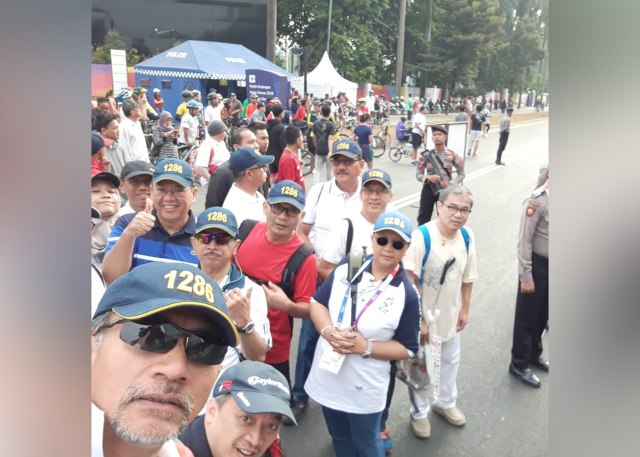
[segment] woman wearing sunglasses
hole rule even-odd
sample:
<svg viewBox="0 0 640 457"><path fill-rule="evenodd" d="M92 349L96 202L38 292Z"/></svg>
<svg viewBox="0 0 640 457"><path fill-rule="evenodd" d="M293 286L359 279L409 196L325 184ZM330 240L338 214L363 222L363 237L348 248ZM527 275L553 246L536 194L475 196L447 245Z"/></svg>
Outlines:
<svg viewBox="0 0 640 457"><path fill-rule="evenodd" d="M321 405L327 426L332 438L336 457L382 457L384 453L380 432L380 420L385 403L390 374L389 361L411 357L418 349L419 317L419 298L400 262L408 248L411 237L412 223L407 217L397 212L385 212L377 218L372 235L373 255L368 257L350 282L347 280L348 264L344 258L313 296L310 307L311 319L322 337L318 343L310 374L304 388L310 397Z"/></svg>

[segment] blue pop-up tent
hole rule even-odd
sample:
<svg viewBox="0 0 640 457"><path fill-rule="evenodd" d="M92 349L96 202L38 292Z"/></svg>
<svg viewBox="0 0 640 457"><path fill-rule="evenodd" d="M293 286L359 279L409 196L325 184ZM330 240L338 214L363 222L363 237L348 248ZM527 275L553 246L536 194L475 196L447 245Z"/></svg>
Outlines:
<svg viewBox="0 0 640 457"><path fill-rule="evenodd" d="M226 97L234 91L240 100L246 99L246 69L262 69L285 77L289 80L301 78L290 73L266 59L241 45L228 43L190 40L140 63L134 66L136 85L147 88L150 99L154 88L159 88L165 103L164 108L175 114L175 110L182 101L181 92L186 89L197 89L203 93L203 103L206 107L206 95L212 88Z"/></svg>

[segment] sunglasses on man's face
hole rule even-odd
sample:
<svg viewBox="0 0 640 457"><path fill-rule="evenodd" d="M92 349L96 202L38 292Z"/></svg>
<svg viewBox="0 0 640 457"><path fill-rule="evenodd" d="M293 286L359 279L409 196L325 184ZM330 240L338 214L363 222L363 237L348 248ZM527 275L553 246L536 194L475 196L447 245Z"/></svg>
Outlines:
<svg viewBox="0 0 640 457"><path fill-rule="evenodd" d="M154 353L168 353L175 347L181 336L185 336L185 353L188 361L205 365L219 365L224 360L228 347L223 341L221 336L207 330L195 331L185 330L170 322L146 325L124 319L120 319L101 326L95 332L121 324L120 339L124 342L135 348Z"/></svg>
<svg viewBox="0 0 640 457"><path fill-rule="evenodd" d="M391 244L394 250L401 250L405 247L405 243L401 241L397 240L396 240L394 241ZM378 237L377 236L376 241L378 245L383 247L387 245L388 244L390 240L388 238L384 237Z"/></svg>
<svg viewBox="0 0 640 457"><path fill-rule="evenodd" d="M223 233L208 233L205 232L201 233L195 234L195 238L202 243L206 245L210 244L213 240L218 245L225 245L234 239L231 235Z"/></svg>

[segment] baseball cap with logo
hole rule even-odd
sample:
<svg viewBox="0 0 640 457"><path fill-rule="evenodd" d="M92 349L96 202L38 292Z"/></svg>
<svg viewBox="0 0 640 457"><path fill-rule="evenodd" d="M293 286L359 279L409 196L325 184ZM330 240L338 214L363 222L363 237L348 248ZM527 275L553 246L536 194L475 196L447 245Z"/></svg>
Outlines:
<svg viewBox="0 0 640 457"><path fill-rule="evenodd" d="M230 393L238 406L244 411L251 414L273 413L285 416L297 425L294 415L290 407L290 391L287 380L281 373L271 366L261 362L245 360L224 370L220 375L214 387L212 396L216 397Z"/></svg>
<svg viewBox="0 0 640 457"><path fill-rule="evenodd" d="M377 181L383 184L386 188L391 189L392 187L392 183L390 175L386 172L380 169L373 169L365 171L362 176L361 181L362 185L372 181Z"/></svg>
<svg viewBox="0 0 640 457"><path fill-rule="evenodd" d="M238 227L236 219L233 213L229 210L222 207L215 206L206 209L198 216L195 228L195 233L199 233L207 229L216 228L224 231L233 237L237 237Z"/></svg>
<svg viewBox="0 0 640 457"><path fill-rule="evenodd" d="M270 189L267 196L267 200L268 204L286 203L290 204L302 211L305 205L305 193L301 186L295 182L290 180L285 180L279 182Z"/></svg>
<svg viewBox="0 0 640 457"><path fill-rule="evenodd" d="M223 337L224 344L234 347L239 344L239 336L235 325L229 316L222 291L214 280L195 266L182 263L153 262L138 266L114 281L105 291L95 311L94 318L110 311L127 320L138 322L151 320L155 315L164 311L179 309L192 309L200 313L219 329Z"/></svg>
<svg viewBox="0 0 640 457"><path fill-rule="evenodd" d="M333 143L332 151L329 157L330 159L336 155L343 155L349 158L354 159L362 159L362 151L359 145L352 140L343 138Z"/></svg>
<svg viewBox="0 0 640 457"><path fill-rule="evenodd" d="M410 242L411 240L412 225L411 221L408 217L401 213L395 211L393 212L386 212L378 217L375 223L373 233L375 233L386 230L390 230L395 232L402 237L405 242Z"/></svg>
<svg viewBox="0 0 640 457"><path fill-rule="evenodd" d="M229 168L235 173L239 173L257 165L268 165L274 161L275 157L271 155L264 155L258 154L252 147L242 147L233 152L229 160Z"/></svg>
<svg viewBox="0 0 640 457"><path fill-rule="evenodd" d="M136 160L134 161L130 161L125 164L121 171L120 178L122 181L132 178L136 176L143 175L153 176L154 172L154 167L148 162L140 160Z"/></svg>
<svg viewBox="0 0 640 457"><path fill-rule="evenodd" d="M190 165L184 160L171 158L165 159L157 163L153 176L152 181L155 184L163 180L171 180L185 187L190 187L195 183L192 171Z"/></svg>

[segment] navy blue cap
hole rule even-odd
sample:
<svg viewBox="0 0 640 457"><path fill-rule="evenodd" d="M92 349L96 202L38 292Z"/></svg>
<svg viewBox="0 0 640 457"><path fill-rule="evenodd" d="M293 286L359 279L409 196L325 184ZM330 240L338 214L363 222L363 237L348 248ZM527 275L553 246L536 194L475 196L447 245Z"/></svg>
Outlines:
<svg viewBox="0 0 640 457"><path fill-rule="evenodd" d="M383 184L386 188L391 189L392 185L391 176L385 171L380 169L373 169L365 171L362 176L361 180L362 186L368 182L373 181L377 181Z"/></svg>
<svg viewBox="0 0 640 457"><path fill-rule="evenodd" d="M238 173L258 165L268 165L274 161L275 157L271 155L264 155L258 154L252 147L242 147L231 153L231 156L229 160L229 167L234 173Z"/></svg>
<svg viewBox="0 0 640 457"><path fill-rule="evenodd" d="M297 425L296 419L290 407L290 391L287 380L281 373L271 366L261 362L245 360L224 370L218 378L213 390L212 396L216 397L226 394L231 394L239 407L245 412L253 414L272 413L281 414L289 418L293 423Z"/></svg>
<svg viewBox="0 0 640 457"><path fill-rule="evenodd" d="M154 168L153 165L146 161L140 160L136 160L132 161L126 162L121 171L120 178L124 181L132 178L136 176L143 175L153 176L154 172Z"/></svg>
<svg viewBox="0 0 640 457"><path fill-rule="evenodd" d="M375 223L373 233L386 230L390 230L396 232L402 237L404 241L409 242L411 241L412 225L411 221L408 217L401 213L396 211L392 212L386 212L378 217Z"/></svg>
<svg viewBox="0 0 640 457"><path fill-rule="evenodd" d="M295 182L290 180L285 180L279 182L270 189L267 196L267 201L269 204L284 203L290 204L302 211L305 205L305 193L301 186Z"/></svg>
<svg viewBox="0 0 640 457"><path fill-rule="evenodd" d="M216 228L224 231L233 237L237 237L238 227L236 219L233 213L229 210L222 207L215 206L206 209L198 216L194 232L199 233L207 229Z"/></svg>
<svg viewBox="0 0 640 457"><path fill-rule="evenodd" d="M91 155L92 155L96 154L99 150L105 147L105 143L104 140L101 135L97 132L91 132Z"/></svg>
<svg viewBox="0 0 640 457"><path fill-rule="evenodd" d="M339 139L333 143L332 151L329 157L330 158L336 155L343 155L349 158L354 159L362 159L362 151L359 145L355 142L349 139Z"/></svg>
<svg viewBox="0 0 640 457"><path fill-rule="evenodd" d="M153 176L152 181L154 184L163 180L171 180L185 187L190 187L195 183L192 171L190 165L184 160L171 158L165 159L157 163Z"/></svg>
<svg viewBox="0 0 640 457"><path fill-rule="evenodd" d="M239 335L233 322L229 316L222 291L216 282L205 273L196 267L188 264L180 263L153 262L138 266L114 281L106 290L95 311L94 318L110 311L125 319L133 321L141 321L164 311L189 308L198 311L221 330L227 345L234 347L239 344ZM188 278L193 280L189 283L185 283Z"/></svg>

